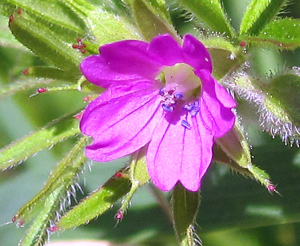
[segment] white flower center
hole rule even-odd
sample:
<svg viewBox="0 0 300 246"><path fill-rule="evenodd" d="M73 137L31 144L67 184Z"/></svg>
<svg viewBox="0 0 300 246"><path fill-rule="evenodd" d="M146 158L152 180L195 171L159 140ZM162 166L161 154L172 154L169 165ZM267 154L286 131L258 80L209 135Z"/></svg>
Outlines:
<svg viewBox="0 0 300 246"><path fill-rule="evenodd" d="M174 110L175 106L179 104L188 114L189 112L191 116L195 116L199 111L199 102L197 97L200 93L201 87L201 82L200 78L195 75L192 67L186 64L179 63L171 67L165 67L160 75L160 80L166 85L160 91L159 93L161 97L161 105L165 112L171 112ZM190 125L186 120L182 120L181 125L188 129L192 129Z"/></svg>

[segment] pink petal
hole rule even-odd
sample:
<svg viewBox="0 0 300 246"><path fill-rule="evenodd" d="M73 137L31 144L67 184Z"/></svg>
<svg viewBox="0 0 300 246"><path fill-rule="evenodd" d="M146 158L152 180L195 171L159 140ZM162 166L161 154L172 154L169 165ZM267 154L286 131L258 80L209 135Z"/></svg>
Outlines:
<svg viewBox="0 0 300 246"><path fill-rule="evenodd" d="M149 48L149 52L153 54L158 57L160 63L165 65L166 66L172 66L176 64L177 63L183 62L183 54L182 49L180 46L171 35L167 34L163 35L161 35L154 38L151 42Z"/></svg>
<svg viewBox="0 0 300 246"><path fill-rule="evenodd" d="M128 84L119 88L110 88L99 97L89 104L80 123L81 131L86 135L93 137L94 140L92 144L86 148L86 154L89 158L100 162L104 162L116 159L132 153L144 146L150 141L153 132L162 114L158 92L153 83L148 81L142 82L141 81L135 84Z"/></svg>
<svg viewBox="0 0 300 246"><path fill-rule="evenodd" d="M188 64L196 69L204 69L208 70L211 74L212 70L212 64L210 55L208 51L205 47L201 42L191 35L190 36L189 34L184 36L183 45L182 50L183 48L184 56L184 62Z"/></svg>
<svg viewBox="0 0 300 246"><path fill-rule="evenodd" d="M185 188L191 191L196 191L199 189L201 180L210 165L212 157L213 135L211 131L203 126L202 122L199 115L195 117L188 116L187 120L193 127L189 130L181 125L181 121L186 118L186 112L180 108L164 117L158 125L153 134L153 137L149 145L147 155L147 164L150 177L154 184L160 189L164 191L170 191L179 180Z"/></svg>
<svg viewBox="0 0 300 246"><path fill-rule="evenodd" d="M147 165L149 174L154 184L160 189L164 191L168 191L172 189L177 182L179 181L181 168L183 147L183 137L185 129L181 124L181 120L184 119L184 115L173 112L171 114L167 114L161 121L158 125L153 134L153 137L149 145L147 155Z"/></svg>
<svg viewBox="0 0 300 246"><path fill-rule="evenodd" d="M207 70L196 70L195 74L201 78L202 84L202 93L200 99L200 113L202 120L208 129L214 132L214 137L221 137L227 133L233 126L235 122L235 116L231 109L224 106L230 106L233 107L237 105L232 98L230 99L230 95L219 89L219 85L216 86L216 83L217 83L211 75ZM217 88L221 96L217 95L215 88ZM224 100L225 105L223 103Z"/></svg>
<svg viewBox="0 0 300 246"><path fill-rule="evenodd" d="M194 117L189 116L187 121L191 123L192 128L190 130L186 130L183 139L183 147L184 145L183 153L181 169L180 177L180 181L185 188L191 191L195 191L199 190L202 177L203 177L211 163L212 157L213 136L211 131L208 130L203 124L199 114Z"/></svg>
<svg viewBox="0 0 300 246"><path fill-rule="evenodd" d="M80 67L81 71L88 81L96 85L104 88L108 88L113 83L121 81L125 83L131 80L136 80L141 78L141 76L136 74L126 74L120 73L117 71L112 71L108 64L107 63L100 55L94 55L86 58L81 62Z"/></svg>
<svg viewBox="0 0 300 246"><path fill-rule="evenodd" d="M147 78L154 78L159 72L162 66L158 61L160 60L155 55L148 52L149 44L143 41L131 40L126 40L104 45L100 47L100 55L95 55L88 57L81 62L80 68L84 76L91 82L99 86L106 88L112 83L117 82Z"/></svg>
<svg viewBox="0 0 300 246"><path fill-rule="evenodd" d="M216 95L219 100L224 106L224 107L229 108L235 108L237 105L236 101L234 100L227 90L223 87L216 81L215 82L215 91Z"/></svg>
<svg viewBox="0 0 300 246"><path fill-rule="evenodd" d="M124 74L133 74L142 78L147 78L155 76L162 66L164 64L160 64L157 57L153 54L148 51L149 47L149 44L145 42L136 40L125 40L101 46L100 49L100 56L103 58L110 68L112 72L116 72Z"/></svg>

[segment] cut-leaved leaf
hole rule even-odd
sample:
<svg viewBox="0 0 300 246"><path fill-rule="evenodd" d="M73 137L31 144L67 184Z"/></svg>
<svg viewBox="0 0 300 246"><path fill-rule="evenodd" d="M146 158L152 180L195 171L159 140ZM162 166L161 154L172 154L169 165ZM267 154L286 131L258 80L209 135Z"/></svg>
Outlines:
<svg viewBox="0 0 300 246"><path fill-rule="evenodd" d="M49 195L44 202L42 209L42 210L35 220L33 224L31 226L27 231L25 236L19 244L19 246L39 246L44 245L44 243L47 239L48 233L48 229L50 225L50 221L54 219L55 215L55 213L58 209L61 196L61 192L63 191L64 187L65 186L61 185L50 194Z"/></svg>
<svg viewBox="0 0 300 246"><path fill-rule="evenodd" d="M108 43L126 39L137 39L141 38L137 35L137 31L127 22L125 18L123 20L122 16L116 16L108 12L97 6L97 7L91 4L87 1L79 0L63 0L65 1L60 1L71 9L79 16L85 21L86 25L95 38L98 45L102 45Z"/></svg>
<svg viewBox="0 0 300 246"><path fill-rule="evenodd" d="M34 154L46 148L48 148L66 139L79 133L78 120L72 115L54 121L45 127L17 141L11 143L11 144L0 150L0 169L5 169L13 166L18 164Z"/></svg>
<svg viewBox="0 0 300 246"><path fill-rule="evenodd" d="M55 31L50 29L48 23L44 23L40 22L35 18L25 13L14 12L9 21L9 26L12 32L17 39L36 54L38 56L50 64L67 71L74 73L79 73L78 66L80 62L84 57L82 53L72 47L72 43L68 43L64 37L65 30L54 29ZM74 43L78 37L77 34L74 38Z"/></svg>
<svg viewBox="0 0 300 246"><path fill-rule="evenodd" d="M101 215L109 209L119 200L123 197L129 192L130 188L130 182L125 174L120 177L116 175L109 179L104 185L87 197L76 206L66 213L58 222L56 226L57 230L63 230L79 226L80 225L88 223L91 220Z"/></svg>
<svg viewBox="0 0 300 246"><path fill-rule="evenodd" d="M20 224L28 223L37 213L41 211L45 203L57 190L61 190L61 195L64 195L70 188L72 186L81 170L85 162L86 158L84 153L84 149L87 143L87 137L81 137L69 153L57 166L52 172L49 177L48 180L41 191L18 211L13 220L18 222ZM63 189L60 187L63 186Z"/></svg>
<svg viewBox="0 0 300 246"><path fill-rule="evenodd" d="M246 13L245 13L240 26L240 33L241 35L246 34L251 34L249 35L257 34L263 29L266 24L268 24L281 9L284 4L288 0L252 0L248 7L247 8Z"/></svg>
<svg viewBox="0 0 300 246"><path fill-rule="evenodd" d="M221 34L224 34L231 37L235 36L235 32L232 27L229 21L219 0L187 0L189 1L183 0L177 0L178 2L188 9L193 13L194 13L197 18L205 22L206 25L212 29L212 30Z"/></svg>
<svg viewBox="0 0 300 246"><path fill-rule="evenodd" d="M285 18L281 19L275 20L266 25L264 29L256 36L244 36L243 39L247 42L255 44L260 45L268 43L276 45L279 49L295 49L300 47L300 21L296 19Z"/></svg>

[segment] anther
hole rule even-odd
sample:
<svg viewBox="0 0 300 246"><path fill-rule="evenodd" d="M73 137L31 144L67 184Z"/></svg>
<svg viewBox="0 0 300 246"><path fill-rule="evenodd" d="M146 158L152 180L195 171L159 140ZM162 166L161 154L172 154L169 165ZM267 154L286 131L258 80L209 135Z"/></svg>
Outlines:
<svg viewBox="0 0 300 246"><path fill-rule="evenodd" d="M164 111L169 112L171 112L175 109L171 106L168 106L164 104L162 104L162 107Z"/></svg>
<svg viewBox="0 0 300 246"><path fill-rule="evenodd" d="M166 95L165 94L165 88L161 88L159 91L159 95L162 96Z"/></svg>
<svg viewBox="0 0 300 246"><path fill-rule="evenodd" d="M183 97L183 93L179 92L180 93L175 93L174 96L176 99L182 99Z"/></svg>
<svg viewBox="0 0 300 246"><path fill-rule="evenodd" d="M181 123L181 125L189 130L192 128L190 124L185 120L182 120Z"/></svg>
<svg viewBox="0 0 300 246"><path fill-rule="evenodd" d="M188 110L186 111L191 111L193 106L192 104L186 104L184 107L184 109Z"/></svg>
<svg viewBox="0 0 300 246"><path fill-rule="evenodd" d="M184 106L184 110L185 108L191 115L192 116L196 116L200 109L199 104L199 103L200 102L196 101L192 103L190 103Z"/></svg>
<svg viewBox="0 0 300 246"><path fill-rule="evenodd" d="M199 102L197 101L195 102L194 102L193 106L190 112L191 116L196 116L200 109L199 104Z"/></svg>

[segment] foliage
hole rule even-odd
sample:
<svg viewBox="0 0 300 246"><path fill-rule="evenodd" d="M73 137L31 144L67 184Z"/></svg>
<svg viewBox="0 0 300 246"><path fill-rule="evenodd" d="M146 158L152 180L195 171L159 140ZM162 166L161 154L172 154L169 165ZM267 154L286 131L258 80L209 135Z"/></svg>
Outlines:
<svg viewBox="0 0 300 246"><path fill-rule="evenodd" d="M61 236L66 238L85 237L146 245L174 245L176 238L180 245L194 245L200 241L195 231L199 231L205 245L285 245L282 241L288 241L292 245L299 245L299 228L300 211L298 206L299 182L299 89L299 61L296 57L300 46L300 20L284 15L284 10L289 7L286 1L269 0L263 1L252 0L246 9L238 30L232 26L228 8L230 2L210 1L117 0L111 1L63 0L40 1L24 0L1 0L0 5L0 100L1 133L0 168L0 188L2 216L0 223L5 224L8 213L19 226L26 226L26 231L12 229L11 225L0 227L1 236L0 245L14 246L24 233L20 246L43 245L50 233L53 238L58 237L55 232L65 230ZM85 104L97 97L103 90L89 84L80 73L79 65L83 58L97 53L100 45L126 39L149 40L162 33L169 33L180 42L182 34L193 33L208 48L214 63L213 76L236 97L239 103L236 113L240 119L232 132L216 142L214 162L201 186L201 192L189 192L179 185L174 188L171 196L156 189L149 180L143 149L131 157L129 161L122 160L109 164L94 164L91 173L86 173L87 187L83 186L83 195L76 192L82 189L82 173L88 162L83 152L90 139L81 135L78 126ZM262 187L239 176L230 174L231 169L261 183ZM277 139L273 140L265 133L258 133L261 127L273 137L278 136L288 145L295 144L293 148L284 145ZM76 229L79 234L66 230L88 223L89 232L82 226ZM247 131L254 149L248 144ZM255 155L255 166L250 157ZM176 237L171 233L172 223ZM267 235L276 232L276 238ZM128 212L130 202L133 206ZM196 228L197 222L202 229ZM116 229L113 223L119 223ZM231 233L236 229L240 233ZM57 167L52 166L57 161Z"/></svg>

